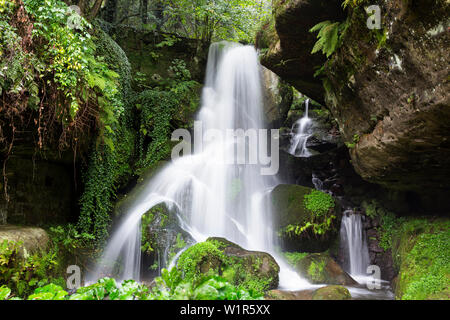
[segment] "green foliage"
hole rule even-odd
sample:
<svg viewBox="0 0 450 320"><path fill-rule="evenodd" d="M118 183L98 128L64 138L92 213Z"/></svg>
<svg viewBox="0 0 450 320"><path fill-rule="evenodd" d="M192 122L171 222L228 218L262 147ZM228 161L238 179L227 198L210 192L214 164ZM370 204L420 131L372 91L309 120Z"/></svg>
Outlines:
<svg viewBox="0 0 450 320"><path fill-rule="evenodd" d="M355 148L356 144L359 142L360 138L361 137L357 134L354 134L352 141L353 142L345 142L345 145L350 149L351 149Z"/></svg>
<svg viewBox="0 0 450 320"><path fill-rule="evenodd" d="M345 8L349 7L353 8L357 7L361 5L366 1L364 0L344 0L342 4L342 7Z"/></svg>
<svg viewBox="0 0 450 320"><path fill-rule="evenodd" d="M308 255L308 253L306 252L283 252L283 254L287 261L291 266L295 267L298 262Z"/></svg>
<svg viewBox="0 0 450 320"><path fill-rule="evenodd" d="M450 273L450 224L448 219L435 219L411 218L397 221L395 231L392 235L393 249L393 257L395 265L399 268L399 279L396 288L397 298L405 300L443 299L448 300L450 295L449 289L450 279L448 276Z"/></svg>
<svg viewBox="0 0 450 320"><path fill-rule="evenodd" d="M198 266L204 260L212 261L213 262L218 262L215 266L212 262L209 266L208 272L211 274L216 274L219 272L220 262L224 260L225 258L224 254L210 241L206 241L190 247L185 251L181 255L179 259L177 264L177 268L180 272L180 277L189 281L193 283L196 283L204 277L204 273L202 273Z"/></svg>
<svg viewBox="0 0 450 320"><path fill-rule="evenodd" d="M324 215L330 211L330 209L334 208L335 204L333 199L331 195L318 190L312 190L310 194L306 194L304 197L304 204L306 208L312 212L315 216L320 217Z"/></svg>
<svg viewBox="0 0 450 320"><path fill-rule="evenodd" d="M348 23L333 22L328 20L319 23L312 27L309 31L312 32L318 32L317 39L318 39L313 48L311 52L313 54L320 51L324 54L327 58L332 55L341 44L343 35L348 27Z"/></svg>
<svg viewBox="0 0 450 320"><path fill-rule="evenodd" d="M165 22L163 26L163 30L169 32L174 32L186 37L191 38L200 39L207 42L214 40L232 40L237 41L241 40L249 42L253 41L255 35L260 24L270 16L270 5L264 2L251 0L218 0L214 1L202 0L180 0L175 2L166 0L161 3L167 8L164 12L165 18Z"/></svg>
<svg viewBox="0 0 450 320"><path fill-rule="evenodd" d="M82 232L81 234L76 227L71 224L67 224L69 225L50 227L49 231L49 235L52 240L54 244L60 244L65 248L63 249L72 252L77 249L86 248L92 248L94 244L95 237L91 234Z"/></svg>
<svg viewBox="0 0 450 320"><path fill-rule="evenodd" d="M9 297L11 293L11 289L4 285L0 287L0 300L5 300Z"/></svg>
<svg viewBox="0 0 450 320"><path fill-rule="evenodd" d="M314 235L323 235L332 228L336 216L332 214L335 203L331 195L318 190L312 190L311 193L305 195L303 204L310 213L310 220L302 224L289 224L280 232L290 235L300 235L304 233L306 234L308 230L311 230Z"/></svg>
<svg viewBox="0 0 450 320"><path fill-rule="evenodd" d="M197 281L193 282L189 280L180 278L178 269L174 268L170 271L163 269L161 273L161 277L155 278L156 285L153 289L149 297L152 300L248 300L261 299L262 295L257 293L252 290L248 290L235 286L222 277L213 274L205 276Z"/></svg>
<svg viewBox="0 0 450 320"><path fill-rule="evenodd" d="M23 295L28 293L37 286L41 286L53 280L60 272L60 262L57 249L52 247L46 252L42 252L30 254L24 249L22 249L22 243L4 240L0 244L0 285L5 285L12 289L15 295Z"/></svg>

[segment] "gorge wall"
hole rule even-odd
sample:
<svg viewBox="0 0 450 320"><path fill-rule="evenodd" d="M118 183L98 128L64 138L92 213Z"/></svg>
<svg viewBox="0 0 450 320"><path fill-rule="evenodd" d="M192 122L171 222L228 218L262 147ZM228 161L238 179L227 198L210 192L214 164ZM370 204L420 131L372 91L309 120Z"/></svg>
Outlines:
<svg viewBox="0 0 450 320"><path fill-rule="evenodd" d="M258 36L257 43L263 53L261 61L264 66L273 71L300 91L318 102L325 102L339 126L341 134L349 149L352 164L358 174L364 179L391 189L413 192L423 207L445 210L449 208L445 197L450 187L449 175L450 167L450 126L448 120L450 118L448 68L450 58L448 48L448 20L449 5L447 1L359 1L343 10L341 1L274 0L273 21L266 24ZM344 31L339 33L340 39L335 52L327 60L322 53L310 54L316 40L316 33L308 32L314 25L325 20L342 23ZM381 29L368 29L366 23L368 17L363 7L377 4L381 10ZM314 77L314 71L323 66L322 75Z"/></svg>

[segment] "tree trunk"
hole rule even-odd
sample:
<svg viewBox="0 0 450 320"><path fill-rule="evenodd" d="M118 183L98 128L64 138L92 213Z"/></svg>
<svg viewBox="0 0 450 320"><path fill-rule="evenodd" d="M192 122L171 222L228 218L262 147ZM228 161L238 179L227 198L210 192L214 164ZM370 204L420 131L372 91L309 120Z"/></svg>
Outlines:
<svg viewBox="0 0 450 320"><path fill-rule="evenodd" d="M96 0L88 15L88 19L91 21L96 17L100 9L103 2L103 0Z"/></svg>

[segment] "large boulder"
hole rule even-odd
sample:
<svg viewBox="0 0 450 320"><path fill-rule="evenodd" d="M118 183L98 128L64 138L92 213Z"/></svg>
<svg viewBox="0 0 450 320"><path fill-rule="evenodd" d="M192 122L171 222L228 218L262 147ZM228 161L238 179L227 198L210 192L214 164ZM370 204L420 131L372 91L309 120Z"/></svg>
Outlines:
<svg viewBox="0 0 450 320"><path fill-rule="evenodd" d="M370 4L380 5L382 16L381 29L368 30L366 22L368 18L363 5L350 5L347 9L346 31L342 38L342 46L325 62L325 56L320 53L310 55L316 34L309 33L309 29L316 23L327 20L342 22L341 1L311 1L301 0L283 1L274 1L275 32L267 52L262 59L262 64L276 73L283 79L290 82L300 91L319 101L326 103L338 123L340 131L350 150L352 163L357 173L366 180L391 189L412 191L421 201L424 209L435 208L446 212L450 204L445 199L450 187L450 140L450 103L448 73L450 54L448 49L448 15L450 4L444 0L392 1L374 1ZM318 78L311 77L313 66L323 66L324 91Z"/></svg>
<svg viewBox="0 0 450 320"><path fill-rule="evenodd" d="M177 268L182 274L184 279L196 281L207 275L221 275L231 283L245 288L263 292L272 289L277 288L279 279L279 267L276 261L270 254L263 252L249 251L223 238L209 238L207 241L193 245L181 254L177 264Z"/></svg>
<svg viewBox="0 0 450 320"><path fill-rule="evenodd" d="M271 290L267 292L265 296L265 300L312 300L312 295L313 297L314 290L309 290L291 291L287 291L276 289L275 290Z"/></svg>
<svg viewBox="0 0 450 320"><path fill-rule="evenodd" d="M261 64L274 72L301 92L319 102L324 102L323 95L324 92L320 78L314 78L315 67L323 65L325 58L320 55L309 55L316 41L316 35L308 31L316 24L326 20L343 20L345 17L344 12L341 7L342 0L273 0L273 6L274 22L267 24L258 37L265 40L257 43L262 49L266 49L261 58Z"/></svg>
<svg viewBox="0 0 450 320"><path fill-rule="evenodd" d="M313 254L309 254L296 262L295 267L296 271L305 278L312 283L317 284L347 285L355 285L358 283L349 275L326 253L315 253Z"/></svg>
<svg viewBox="0 0 450 320"><path fill-rule="evenodd" d="M280 184L271 191L272 207L275 217L275 222L278 233L282 241L283 248L288 251L309 252L321 252L327 250L331 245L337 234L338 227L338 211L332 197L320 191L310 188L298 185ZM308 201L312 202L308 206Z"/></svg>
<svg viewBox="0 0 450 320"><path fill-rule="evenodd" d="M37 253L46 250L49 242L49 238L45 230L37 227L27 227L11 225L0 225L0 243L5 241L18 243L22 243L20 247L20 254L31 253Z"/></svg>
<svg viewBox="0 0 450 320"><path fill-rule="evenodd" d="M336 285L330 285L332 286L328 286L317 289L314 293L312 297L312 300L349 300L352 298L350 293L348 289L342 286Z"/></svg>

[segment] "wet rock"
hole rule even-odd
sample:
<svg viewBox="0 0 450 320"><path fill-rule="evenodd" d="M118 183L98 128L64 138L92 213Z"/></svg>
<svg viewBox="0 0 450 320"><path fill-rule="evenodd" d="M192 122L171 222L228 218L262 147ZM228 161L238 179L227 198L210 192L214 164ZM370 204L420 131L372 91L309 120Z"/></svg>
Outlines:
<svg viewBox="0 0 450 320"><path fill-rule="evenodd" d="M274 258L269 253L254 251L249 251L244 249L238 245L223 238L218 238L212 237L201 243L195 244L182 253L178 261L177 266L178 270L186 277L191 277L198 280L202 275L209 274L217 274L221 275L231 283L260 291L264 291L274 289L278 286L279 276L278 278L279 267Z"/></svg>
<svg viewBox="0 0 450 320"><path fill-rule="evenodd" d="M314 253L306 256L299 260L295 265L295 269L305 278L312 283L317 284L349 285L355 285L358 283L349 275L326 253Z"/></svg>
<svg viewBox="0 0 450 320"><path fill-rule="evenodd" d="M276 289L278 290L271 290L267 292L265 296L265 300L312 300L312 295L313 297L314 290L289 291L285 291Z"/></svg>
<svg viewBox="0 0 450 320"><path fill-rule="evenodd" d="M303 226L309 222L318 221L313 212L306 208L304 202L305 196L311 193L314 189L307 187L298 185L280 184L271 192L271 198L273 210L276 214L275 223L284 248L288 251L309 252L321 252L328 249L336 236L338 227L337 224L338 218L334 219L335 224L332 224L330 228L321 235L315 234L309 229L298 234L293 232L285 232L287 226ZM331 207L326 215L328 218L332 215L338 216L338 211Z"/></svg>
<svg viewBox="0 0 450 320"><path fill-rule="evenodd" d="M351 299L351 295L348 289L342 286L336 285L331 285L333 286L329 286L323 287L318 289L313 293L312 300L349 300Z"/></svg>

